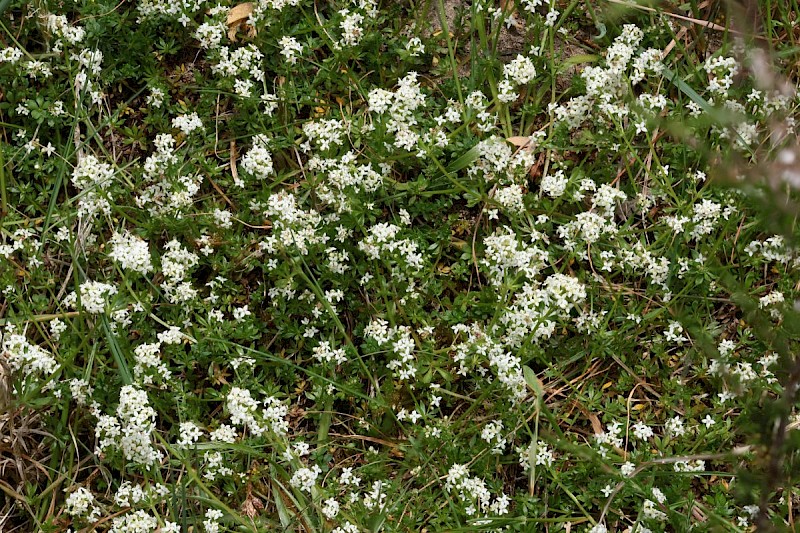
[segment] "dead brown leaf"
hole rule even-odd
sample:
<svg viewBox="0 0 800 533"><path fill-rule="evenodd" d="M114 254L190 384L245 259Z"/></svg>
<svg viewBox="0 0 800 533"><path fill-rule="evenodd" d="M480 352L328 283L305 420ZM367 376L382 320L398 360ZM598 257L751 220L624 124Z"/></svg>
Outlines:
<svg viewBox="0 0 800 533"><path fill-rule="evenodd" d="M257 34L255 27L251 26L247 22L254 9L254 4L251 2L246 2L235 6L230 9L228 14L226 23L228 26L228 36L231 41L235 42L237 32L239 28L246 29L248 37L253 37Z"/></svg>

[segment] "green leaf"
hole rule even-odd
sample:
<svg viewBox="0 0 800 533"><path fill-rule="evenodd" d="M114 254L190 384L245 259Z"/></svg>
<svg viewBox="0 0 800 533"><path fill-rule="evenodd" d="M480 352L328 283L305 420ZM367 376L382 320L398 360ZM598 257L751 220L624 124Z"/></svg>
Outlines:
<svg viewBox="0 0 800 533"><path fill-rule="evenodd" d="M715 113L714 108L700 95L674 72L665 67L662 71L665 77L672 83L682 92L694 102L700 106L704 111L712 115Z"/></svg>
<svg viewBox="0 0 800 533"><path fill-rule="evenodd" d="M523 374L525 381L530 388L534 391L537 397L537 401L541 401L543 397L544 393L543 386L541 382L532 369L526 365L523 368Z"/></svg>

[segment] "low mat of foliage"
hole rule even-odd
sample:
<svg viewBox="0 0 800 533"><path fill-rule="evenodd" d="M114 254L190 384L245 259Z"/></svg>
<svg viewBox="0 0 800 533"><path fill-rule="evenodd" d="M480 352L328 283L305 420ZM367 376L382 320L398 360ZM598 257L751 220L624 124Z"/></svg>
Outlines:
<svg viewBox="0 0 800 533"><path fill-rule="evenodd" d="M751 2L750 10L712 0L644 6L617 0L329 0L256 0L242 4L199 0L0 0L0 529L9 532L169 532L586 531L740 531L794 528L797 519L799 275L796 190L800 185L800 155L796 140L798 41L797 0Z"/></svg>

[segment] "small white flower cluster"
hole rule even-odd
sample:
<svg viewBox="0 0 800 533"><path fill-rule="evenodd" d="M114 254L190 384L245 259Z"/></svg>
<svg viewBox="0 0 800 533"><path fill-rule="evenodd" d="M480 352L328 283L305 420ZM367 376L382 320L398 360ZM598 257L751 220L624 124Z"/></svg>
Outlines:
<svg viewBox="0 0 800 533"><path fill-rule="evenodd" d="M343 143L345 134L349 132L349 125L345 122L340 120L332 119L327 120L321 119L318 120L308 121L303 124L302 130L308 141L300 147L307 152L311 151L312 144L319 150L324 151L328 150L332 145L341 146Z"/></svg>
<svg viewBox="0 0 800 533"><path fill-rule="evenodd" d="M561 313L566 314L570 312L574 306L581 304L585 299L587 294L585 286L574 277L556 273L546 278L543 286L544 288L543 299L546 305L558 307Z"/></svg>
<svg viewBox="0 0 800 533"><path fill-rule="evenodd" d="M120 401L115 416L103 415L98 413L98 421L95 432L99 442L97 454L103 453L110 449L116 448L120 449L125 459L134 463L149 468L153 466L163 458L163 452L154 448L152 442L151 435L155 428L156 412L149 404L146 392L132 385L124 385L120 392Z"/></svg>
<svg viewBox="0 0 800 533"><path fill-rule="evenodd" d="M464 100L464 106L467 110L475 112L478 120L477 128L484 133L488 133L494 130L494 125L496 118L488 110L489 106L489 102L481 91L472 91Z"/></svg>
<svg viewBox="0 0 800 533"><path fill-rule="evenodd" d="M73 378L69 383L70 394L75 401L79 406L83 406L87 405L89 399L94 392L94 388L90 386L87 380L80 378Z"/></svg>
<svg viewBox="0 0 800 533"><path fill-rule="evenodd" d="M611 219L614 215L614 210L618 202L624 202L627 198L626 194L622 191L607 184L601 184L593 196L592 201L592 208L600 210L606 218Z"/></svg>
<svg viewBox="0 0 800 533"><path fill-rule="evenodd" d="M565 175L563 170L559 169L553 174L548 174L541 179L540 184L540 194L542 193L546 194L552 198L557 198L562 196L566 191L569 180Z"/></svg>
<svg viewBox="0 0 800 533"><path fill-rule="evenodd" d="M167 171L170 165L178 163L178 158L175 154L176 140L171 134L166 133L157 135L154 141L156 151L146 158L143 168L146 177L150 180L154 180Z"/></svg>
<svg viewBox="0 0 800 533"><path fill-rule="evenodd" d="M85 154L79 161L73 170L72 177L72 182L75 187L81 191L89 192L95 189L106 189L113 181L114 171L110 164L101 162L93 154Z"/></svg>
<svg viewBox="0 0 800 533"><path fill-rule="evenodd" d="M524 472L528 472L532 465L539 466L551 467L555 458L552 450L548 447L546 442L540 440L537 442L532 442L526 447L518 447L515 450L519 457L519 464Z"/></svg>
<svg viewBox="0 0 800 533"><path fill-rule="evenodd" d="M164 90L158 87L151 87L149 95L146 98L146 104L153 108L159 108L163 105L164 99L166 95Z"/></svg>
<svg viewBox="0 0 800 533"><path fill-rule="evenodd" d="M502 516L509 513L510 498L502 493L493 500L491 493L482 479L475 477L470 477L467 465L454 464L449 470L446 477L445 488L449 493L453 492L457 494L462 503L466 505L465 511L470 517L480 513L486 515Z"/></svg>
<svg viewBox="0 0 800 533"><path fill-rule="evenodd" d="M531 82L536 76L536 70L531 59L520 54L518 54L516 58L503 67L504 78L498 85L498 99L502 102L508 103L516 100L519 95L515 90L515 85L525 85Z"/></svg>
<svg viewBox="0 0 800 533"><path fill-rule="evenodd" d="M45 18L45 25L47 29L64 42L70 45L76 45L84 40L86 33L83 27L69 24L65 15L48 14ZM61 43L59 43L57 51L59 51Z"/></svg>
<svg viewBox="0 0 800 533"><path fill-rule="evenodd" d="M221 22L217 22L211 23L205 22L198 27L194 34L194 38L200 42L200 46L205 49L215 49L219 47L226 32L226 26Z"/></svg>
<svg viewBox="0 0 800 533"><path fill-rule="evenodd" d="M371 491L363 495L362 502L365 508L369 510L379 510L385 507L387 496L386 492L383 488L386 484L386 482L379 480L373 482Z"/></svg>
<svg viewBox="0 0 800 533"><path fill-rule="evenodd" d="M315 359L321 362L333 362L338 365L344 364L347 360L344 348L333 349L328 341L321 341L317 346L313 348L313 355Z"/></svg>
<svg viewBox="0 0 800 533"><path fill-rule="evenodd" d="M484 426L481 432L481 439L492 446L490 452L497 455L502 454L507 444L507 440L503 435L503 431L504 427L502 421L491 421Z"/></svg>
<svg viewBox="0 0 800 533"><path fill-rule="evenodd" d="M317 194L322 201L334 207L338 213L349 212L351 208L351 198L357 193L373 193L382 185L383 176L372 168L370 164L357 165L357 156L351 150L338 158L325 159L314 156L309 159L308 168L322 176L321 182L317 188Z"/></svg>
<svg viewBox="0 0 800 533"><path fill-rule="evenodd" d="M686 428L683 419L679 416L674 416L674 417L666 421L664 425L664 428L667 434L672 438L678 438L686 434Z"/></svg>
<svg viewBox="0 0 800 533"><path fill-rule="evenodd" d="M648 499L643 503L642 512L645 518L650 520L661 521L665 521L667 517L666 513L658 509L658 504L652 500ZM654 488L654 491L659 490Z"/></svg>
<svg viewBox="0 0 800 533"><path fill-rule="evenodd" d="M100 73L102 69L101 67L103 58L102 52L98 50L83 49L79 54L72 54L71 59L76 61L90 73L95 75Z"/></svg>
<svg viewBox="0 0 800 533"><path fill-rule="evenodd" d="M780 235L775 235L763 241L759 240L752 241L745 247L745 252L751 257L757 256L760 259L766 262L776 262L786 264L793 262L796 264L800 263L800 259L797 255L795 250L788 247L785 242L784 237Z"/></svg>
<svg viewBox="0 0 800 533"><path fill-rule="evenodd" d="M180 115L172 119L172 126L182 131L185 135L189 135L194 131L203 129L203 125L202 121L197 113L193 112L194 113Z"/></svg>
<svg viewBox="0 0 800 533"><path fill-rule="evenodd" d="M264 82L265 74L260 65L263 60L263 53L255 46L250 44L243 47L237 48L232 51L227 47L221 47L219 50L219 56L216 64L212 65L212 73L220 75L227 78L234 78L240 81L250 81L250 79L260 82Z"/></svg>
<svg viewBox="0 0 800 533"><path fill-rule="evenodd" d="M521 360L485 333L479 324L474 323L470 325L457 324L452 327L453 331L456 335L467 334L466 340L453 346L454 352L454 362L459 364L458 374L466 376L473 366L487 363L494 371L498 379L511 394L512 400L516 402L520 401L527 395L527 388L522 371ZM485 374L485 369L480 365L477 370L481 375Z"/></svg>
<svg viewBox="0 0 800 533"><path fill-rule="evenodd" d="M684 329L680 323L676 321L670 321L667 329L664 334L664 337L667 342L673 342L680 345L689 340L683 334Z"/></svg>
<svg viewBox="0 0 800 533"><path fill-rule="evenodd" d="M161 342L141 344L134 349L134 358L136 363L134 367L134 376L137 381L145 385L152 385L155 376L159 377L164 385L169 381L172 375L165 363L161 359L160 354Z"/></svg>
<svg viewBox="0 0 800 533"><path fill-rule="evenodd" d="M147 208L151 215L156 216L171 213L180 218L180 210L192 204L194 196L199 192L202 176L194 176L180 175L175 180L167 177L181 159L175 154L176 140L171 134L161 134L156 136L154 143L157 150L147 158L143 166L146 182L153 182L144 188L135 199L138 208Z"/></svg>
<svg viewBox="0 0 800 533"><path fill-rule="evenodd" d="M779 304L783 304L784 300L783 293L777 291L773 291L768 294L758 299L758 307L762 309L769 307L770 316L776 320L780 320L783 315L781 312Z"/></svg>
<svg viewBox="0 0 800 533"><path fill-rule="evenodd" d="M419 250L416 242L408 238L401 239L397 238L402 229L394 224L381 222L372 226L367 231L367 236L358 243L359 250L363 251L369 259L399 259L414 272L422 268L423 264L423 257Z"/></svg>
<svg viewBox="0 0 800 533"><path fill-rule="evenodd" d="M0 50L0 64L5 62L13 64L19 61L23 55L21 50L15 47L8 47Z"/></svg>
<svg viewBox="0 0 800 533"><path fill-rule="evenodd" d="M310 493L312 490L321 472L321 467L314 465L310 468L304 467L295 471L290 480L290 485L302 491Z"/></svg>
<svg viewBox="0 0 800 533"><path fill-rule="evenodd" d="M415 149L420 138L420 134L413 129L417 124L416 111L425 105L425 97L417 80L417 72L411 72L398 81L398 88L393 92L378 88L372 89L368 94L368 103L369 111L378 115L382 115L388 112L389 117L386 123L387 132L395 134L395 147L411 151Z"/></svg>
<svg viewBox="0 0 800 533"><path fill-rule="evenodd" d="M147 274L153 270L148 243L140 237L133 235L128 232L122 233L115 232L112 237L111 242L112 249L110 255L111 258L120 264L123 269L143 274Z"/></svg>
<svg viewBox="0 0 800 533"><path fill-rule="evenodd" d="M535 278L550 260L547 250L537 247L533 241L528 245L520 241L512 228L505 226L495 230L494 234L484 238L485 256L483 263L489 270L489 280L494 286L502 284L506 276L521 273L530 279ZM537 235L532 235L533 240Z"/></svg>
<svg viewBox="0 0 800 533"><path fill-rule="evenodd" d="M114 501L117 506L122 507L132 507L144 504L156 504L163 500L166 496L170 494L170 490L168 486L158 483L146 487L139 484L134 484L126 480L121 483L114 496Z"/></svg>
<svg viewBox="0 0 800 533"><path fill-rule="evenodd" d="M60 340L61 335L68 329L67 325L59 318L54 318L50 323L50 333L53 340L56 341Z"/></svg>
<svg viewBox="0 0 800 533"><path fill-rule="evenodd" d="M259 414L258 409L259 404L253 399L249 390L233 387L226 397L226 407L231 416L232 424L245 427L256 437L260 436L269 431L279 436L285 435L288 430L288 423L286 419L288 408L273 397L267 397L263 402L264 407Z"/></svg>
<svg viewBox="0 0 800 533"><path fill-rule="evenodd" d="M32 263L32 266L37 266L39 259L35 255L41 248L41 242L36 236L36 232L27 228L20 228L15 230L10 236L5 233L2 237L4 243L10 237L10 244L0 244L0 256L7 259L13 254L17 252L26 252L29 257L28 261Z"/></svg>
<svg viewBox="0 0 800 533"><path fill-rule="evenodd" d="M332 520L338 515L340 508L340 504L336 500L332 498L327 498L324 502L321 510L323 514L327 519Z"/></svg>
<svg viewBox="0 0 800 533"><path fill-rule="evenodd" d="M601 456L606 457L611 448L621 448L623 444L623 439L621 435L622 431L622 425L616 420L608 424L605 431L594 435L596 445Z"/></svg>
<svg viewBox="0 0 800 533"><path fill-rule="evenodd" d="M48 376L54 372L58 365L53 355L37 345L29 343L25 335L19 334L11 327L7 327L3 333L0 345L0 350L7 359L10 368L12 372L21 370L24 375L40 374Z"/></svg>
<svg viewBox="0 0 800 533"><path fill-rule="evenodd" d="M274 173L272 157L268 149L268 138L264 134L259 134L253 137L253 146L243 157L241 162L244 170L250 174L260 179L265 179ZM239 187L244 187L244 182L239 179L235 184Z"/></svg>
<svg viewBox="0 0 800 533"><path fill-rule="evenodd" d="M587 530L587 533L607 533L608 531L607 527L602 523L598 523L593 526Z"/></svg>
<svg viewBox="0 0 800 533"><path fill-rule="evenodd" d="M232 443L236 441L237 435L236 429L231 426L226 424L222 424L215 430L211 431L209 435L212 442L217 442Z"/></svg>
<svg viewBox="0 0 800 533"><path fill-rule="evenodd" d="M412 37L406 44L406 49L411 57L419 57L420 55L425 53L425 47L420 38L418 37Z"/></svg>
<svg viewBox="0 0 800 533"><path fill-rule="evenodd" d="M310 247L328 242L328 236L322 232L317 231L322 222L322 217L319 212L313 209L306 211L299 207L296 195L283 191L270 195L265 215L273 222L273 232L271 236L265 237L260 245L261 249L270 254L277 254L280 245L285 250L295 250L302 255L308 255Z"/></svg>
<svg viewBox="0 0 800 533"><path fill-rule="evenodd" d="M704 198L700 203L694 205L692 221L695 225L694 228L690 234L693 239L698 239L702 236L710 234L718 221L723 214L721 204L712 201Z"/></svg>
<svg viewBox="0 0 800 533"><path fill-rule="evenodd" d="M89 281L85 281L79 286L80 302L82 310L92 314L103 314L106 310L108 299L117 294L118 290L112 285L103 282ZM78 296L75 292L72 292L64 298L63 304L72 308L77 308L78 304L77 302Z"/></svg>
<svg viewBox="0 0 800 533"><path fill-rule="evenodd" d="M197 295L197 290L192 287L190 282L185 280L189 273L189 271L197 265L199 261L199 257L195 254L186 250L175 238L165 245L166 253L164 253L161 259L162 267L162 272L165 278L163 286L167 295L168 300L172 303L179 303L188 301L194 299Z"/></svg>
<svg viewBox="0 0 800 533"><path fill-rule="evenodd" d="M739 71L739 67L735 58L731 57L715 56L707 59L703 67L710 77L708 87L710 92L725 95L732 86L734 78Z"/></svg>
<svg viewBox="0 0 800 533"><path fill-rule="evenodd" d="M117 517L113 519L111 528L108 533L150 533L159 529L159 524L157 518L147 513L147 511L140 509ZM161 528L162 533L165 528Z"/></svg>
<svg viewBox="0 0 800 533"><path fill-rule="evenodd" d="M418 370L414 354L415 350L415 343L411 333L411 328L407 326L401 326L389 327L388 322L378 318L371 321L364 329L364 337L375 340L380 346L391 344L391 350L397 357L386 364L388 368L393 371L395 376L402 381L411 380L416 376Z"/></svg>
<svg viewBox="0 0 800 533"><path fill-rule="evenodd" d="M674 467L674 471L679 472L704 472L706 469L706 465L704 460L696 459L698 460L684 461L679 461L675 462Z"/></svg>
<svg viewBox="0 0 800 533"><path fill-rule="evenodd" d="M345 521L342 525L335 528L331 533L361 533L359 527L355 525L348 521Z"/></svg>
<svg viewBox="0 0 800 533"><path fill-rule="evenodd" d="M223 516L222 511L215 509L208 509L205 514L205 520L203 521L203 525L205 533L219 533L220 529L219 521Z"/></svg>
<svg viewBox="0 0 800 533"><path fill-rule="evenodd" d="M204 453L204 459L205 463L203 477L212 482L220 477L225 477L233 475L233 470L229 467L221 452L216 451L214 452L208 451Z"/></svg>
<svg viewBox="0 0 800 533"><path fill-rule="evenodd" d="M303 47L297 40L297 39L291 36L283 36L278 42L278 44L281 48L280 54L284 56L287 63L294 65L297 61L298 55L302 53Z"/></svg>
<svg viewBox="0 0 800 533"><path fill-rule="evenodd" d="M528 177L528 171L536 160L532 150L525 149L514 152L506 139L493 135L487 139L479 142L476 147L480 157L467 169L468 176L475 178L481 174L486 181L503 185L514 184L525 184Z"/></svg>
<svg viewBox="0 0 800 533"><path fill-rule="evenodd" d="M636 438L642 440L647 440L653 437L654 435L652 428L645 424L641 421L639 421L632 426L633 433Z"/></svg>
<svg viewBox="0 0 800 533"><path fill-rule="evenodd" d="M523 188L516 184L513 184L506 187L496 190L492 197L506 212L517 215L523 215L526 211L524 203L524 193Z"/></svg>
<svg viewBox="0 0 800 533"><path fill-rule="evenodd" d="M565 123L570 129L574 129L593 117L595 112L613 121L618 121L630 114L630 109L624 98L632 93L632 87L643 81L648 72L659 74L662 70L659 51L650 49L643 52L635 57L636 50L644 35L641 29L627 23L620 34L606 53L606 67L587 66L580 74L586 85L586 94L571 99L564 105L551 104L549 108L558 122Z"/></svg>
<svg viewBox="0 0 800 533"><path fill-rule="evenodd" d="M102 510L96 505L96 501L94 495L90 491L83 487L78 487L76 490L70 493L65 502L65 512L74 518L82 518L92 522L96 521L101 516Z"/></svg>
<svg viewBox="0 0 800 533"><path fill-rule="evenodd" d="M618 234L618 228L612 220L592 212L586 212L578 213L573 221L559 226L557 231L558 236L564 240L565 246L568 250L574 250L578 245L578 238L586 244L592 244L598 242L604 235L614 236Z"/></svg>
<svg viewBox="0 0 800 533"><path fill-rule="evenodd" d="M339 25L342 32L341 39L334 45L338 49L345 47L352 47L358 45L364 34L363 26L361 26L364 21L364 15L357 11L352 12L348 9L343 9L338 12L342 19Z"/></svg>
<svg viewBox="0 0 800 533"><path fill-rule="evenodd" d="M659 285L665 292L665 298L667 298L668 292L666 281L669 274L670 261L665 257L656 257L640 242L636 242L631 250L623 248L618 250L618 264L624 268L636 271L644 271L649 277L652 284Z"/></svg>
<svg viewBox="0 0 800 533"><path fill-rule="evenodd" d="M182 19L189 14L193 14L199 11L203 7L205 0L143 0L136 5L140 15L138 22L141 23L145 20L162 18L173 19Z"/></svg>

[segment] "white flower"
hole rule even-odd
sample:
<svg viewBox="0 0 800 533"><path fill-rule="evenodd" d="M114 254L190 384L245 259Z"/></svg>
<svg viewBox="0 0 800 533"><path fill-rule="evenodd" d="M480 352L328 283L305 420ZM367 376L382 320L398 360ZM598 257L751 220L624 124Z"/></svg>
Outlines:
<svg viewBox="0 0 800 533"><path fill-rule="evenodd" d="M74 492L70 493L65 502L66 506L65 511L71 516L85 518L90 521L93 521L100 517L101 511L95 504L95 498L93 494L84 487L78 487Z"/></svg>
<svg viewBox="0 0 800 533"><path fill-rule="evenodd" d="M290 480L290 485L303 491L310 493L316 482L321 472L321 468L315 464L312 468L301 468L295 472Z"/></svg>
<svg viewBox="0 0 800 533"><path fill-rule="evenodd" d="M607 533L607 529L605 525L601 523L598 523L586 531L588 532L586 533Z"/></svg>
<svg viewBox="0 0 800 533"><path fill-rule="evenodd" d="M412 57L417 57L425 52L425 48L421 40L417 37L412 37L406 44L406 49Z"/></svg>
<svg viewBox="0 0 800 533"><path fill-rule="evenodd" d="M665 429L669 435L673 437L673 438L682 436L686 433L686 429L683 422L682 417L676 416L669 420L665 424Z"/></svg>
<svg viewBox="0 0 800 533"><path fill-rule="evenodd" d="M322 508L322 512L327 518L332 520L336 517L339 512L340 507L338 502L334 498L326 499Z"/></svg>
<svg viewBox="0 0 800 533"><path fill-rule="evenodd" d="M73 378L69 383L70 393L72 397L76 402L77 404L82 406L87 404L88 398L92 395L94 390L85 379Z"/></svg>
<svg viewBox="0 0 800 533"><path fill-rule="evenodd" d="M197 113L192 113L190 114L186 114L180 115L172 119L172 126L181 130L186 135L190 135L194 130L203 129L203 124Z"/></svg>
<svg viewBox="0 0 800 533"><path fill-rule="evenodd" d="M620 470L622 475L626 477L631 477L635 471L635 466L634 464L630 462L626 462L621 466Z"/></svg>
<svg viewBox="0 0 800 533"><path fill-rule="evenodd" d="M27 376L34 374L34 373L48 375L54 373L58 365L52 354L37 345L29 343L27 339L24 335L14 333L14 330L7 330L2 337L2 342L0 345L0 350L8 359L8 363L12 371L22 370L23 374Z"/></svg>
<svg viewBox="0 0 800 533"><path fill-rule="evenodd" d="M82 309L87 312L93 314L100 314L105 312L107 299L118 293L117 288L107 283L91 281L86 281L79 286L80 302ZM74 308L77 306L77 298L74 292L66 297L64 302Z"/></svg>
<svg viewBox="0 0 800 533"><path fill-rule="evenodd" d="M129 512L121 516L114 518L112 522L112 527L108 533L148 533L157 530L159 526L158 521L155 517L150 515L144 510L140 509L135 511Z"/></svg>
<svg viewBox="0 0 800 533"><path fill-rule="evenodd" d="M651 438L654 434L653 430L647 425L640 421L635 424L632 428L635 436L641 440L645 440Z"/></svg>
<svg viewBox="0 0 800 533"><path fill-rule="evenodd" d="M245 306L234 308L233 313L234 320L237 322L241 322L248 316L252 315L249 309L249 306L245 305Z"/></svg>
<svg viewBox="0 0 800 533"><path fill-rule="evenodd" d="M297 61L297 55L302 52L302 46L294 37L288 36L284 36L277 42L281 48L281 55L283 55L288 63L294 65Z"/></svg>
<svg viewBox="0 0 800 533"><path fill-rule="evenodd" d="M543 177L540 183L540 190L552 198L557 198L563 195L569 180L564 175L563 170L559 170L554 174L549 174Z"/></svg>
<svg viewBox="0 0 800 533"><path fill-rule="evenodd" d="M210 433L210 438L212 441L216 441L228 443L233 443L237 437L237 433L234 427L225 424L221 424L220 427Z"/></svg>
<svg viewBox="0 0 800 533"><path fill-rule="evenodd" d="M536 71L532 61L528 58L518 53L518 56L508 64L504 65L504 76L512 80L519 85L523 85L529 83L536 75Z"/></svg>
<svg viewBox="0 0 800 533"><path fill-rule="evenodd" d="M209 49L213 49L218 48L226 31L225 25L220 22L212 24L208 23L201 24L195 32L194 37L199 41L202 48Z"/></svg>
<svg viewBox="0 0 800 533"><path fill-rule="evenodd" d="M186 448L191 446L198 441L202 434L202 429L193 422L189 421L180 423L180 437L176 444L179 448Z"/></svg>
<svg viewBox="0 0 800 533"><path fill-rule="evenodd" d="M98 447L100 453L104 452L111 448L118 447L121 451L126 460L145 466L149 468L163 458L163 453L152 446L151 434L155 427L156 412L149 404L146 392L132 385L124 385L120 391L119 404L116 413L116 418L105 415L100 416L95 430L97 438L101 440Z"/></svg>
<svg viewBox="0 0 800 533"><path fill-rule="evenodd" d="M244 156L241 161L243 169L249 173L260 179L264 179L273 174L273 163L271 155L268 149L268 138L262 134L258 134L253 139L253 146ZM236 184L241 187L245 184Z"/></svg>
<svg viewBox="0 0 800 533"><path fill-rule="evenodd" d="M13 64L17 62L22 56L22 51L15 47L7 47L7 48L0 50L0 63L7 62Z"/></svg>
<svg viewBox="0 0 800 533"><path fill-rule="evenodd" d="M114 172L112 167L107 163L102 163L93 154L86 154L80 160L73 171L72 180L73 185L77 188L83 190L95 187L101 189L107 188L113 180Z"/></svg>
<svg viewBox="0 0 800 533"><path fill-rule="evenodd" d="M153 270L148 243L142 239L127 232L123 233L114 233L111 240L112 251L109 255L114 260L118 262L123 269L146 274Z"/></svg>
<svg viewBox="0 0 800 533"><path fill-rule="evenodd" d="M361 26L364 20L364 16L360 13L356 12L351 13L348 9L343 9L338 12L343 18L339 25L342 32L342 38L339 45L354 46L359 43L363 35L363 29Z"/></svg>

